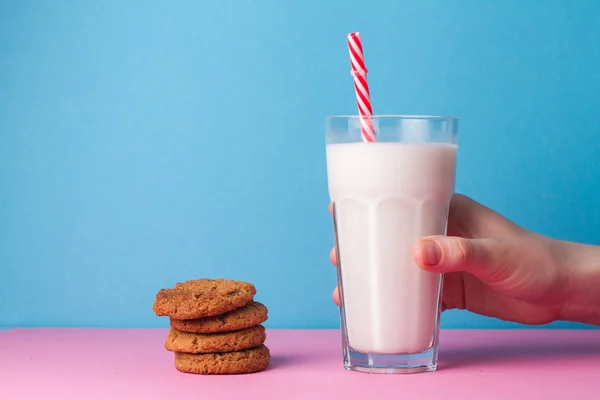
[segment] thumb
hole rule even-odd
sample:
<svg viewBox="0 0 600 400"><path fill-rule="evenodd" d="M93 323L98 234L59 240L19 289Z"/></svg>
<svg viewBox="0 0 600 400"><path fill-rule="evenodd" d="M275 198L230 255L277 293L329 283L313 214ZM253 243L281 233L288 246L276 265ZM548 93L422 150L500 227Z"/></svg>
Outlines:
<svg viewBox="0 0 600 400"><path fill-rule="evenodd" d="M460 237L431 236L419 240L415 245L413 257L418 266L428 271L443 273L463 271L468 272L482 280L489 282L500 282L512 274L513 265L509 260L510 249L503 243L495 239L468 239Z"/></svg>

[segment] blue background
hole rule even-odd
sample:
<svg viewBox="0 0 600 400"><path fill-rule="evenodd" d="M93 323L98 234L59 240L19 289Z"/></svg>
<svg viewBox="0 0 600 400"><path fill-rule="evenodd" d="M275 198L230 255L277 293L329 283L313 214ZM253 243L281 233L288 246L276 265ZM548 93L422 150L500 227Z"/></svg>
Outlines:
<svg viewBox="0 0 600 400"><path fill-rule="evenodd" d="M600 244L600 164L597 156L600 145L600 1L455 1L441 0L417 1L314 0L292 1L165 1L0 1L0 326L65 326L142 327L167 326L167 319L154 317L151 307L156 291L177 281L206 276L251 280L259 290L257 298L270 307L269 327L338 327L338 311L329 298L336 279L327 257L332 244L325 170L324 116L356 112L345 35L355 29L362 33L375 113L451 114L462 118L457 188L533 230L564 239ZM444 327L512 327L516 325L452 311L443 315Z"/></svg>

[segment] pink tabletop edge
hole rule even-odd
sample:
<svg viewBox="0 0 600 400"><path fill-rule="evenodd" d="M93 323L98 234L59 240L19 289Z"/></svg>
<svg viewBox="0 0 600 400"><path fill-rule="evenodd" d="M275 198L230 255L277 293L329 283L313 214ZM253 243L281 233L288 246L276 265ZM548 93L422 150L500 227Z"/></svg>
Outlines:
<svg viewBox="0 0 600 400"><path fill-rule="evenodd" d="M437 397L464 399L549 398L562 399L576 395L596 398L600 392L600 379L597 371L600 366L600 332L594 330L444 330L440 337L440 366L437 372L409 375L372 375L346 371L342 368L340 334L333 330L268 330L267 346L271 349L272 361L267 371L255 374L231 376L202 376L178 373L173 367L173 356L163 348L166 329L23 329L0 330L0 399L66 399L75 398L98 399L142 399L217 396L221 398L261 398L301 399L316 396L330 399L376 397L384 399L418 395L425 399Z"/></svg>

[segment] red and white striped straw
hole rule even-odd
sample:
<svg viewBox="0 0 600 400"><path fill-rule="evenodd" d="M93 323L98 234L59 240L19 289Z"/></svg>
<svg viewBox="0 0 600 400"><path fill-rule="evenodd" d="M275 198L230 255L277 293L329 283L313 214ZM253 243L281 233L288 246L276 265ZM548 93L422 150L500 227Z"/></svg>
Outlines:
<svg viewBox="0 0 600 400"><path fill-rule="evenodd" d="M372 119L372 109L369 89L367 81L367 69L365 65L362 44L360 38L360 33L354 32L347 35L348 45L351 63L351 74L353 75L358 109L359 114L363 141L368 142L374 142L376 138L374 125Z"/></svg>

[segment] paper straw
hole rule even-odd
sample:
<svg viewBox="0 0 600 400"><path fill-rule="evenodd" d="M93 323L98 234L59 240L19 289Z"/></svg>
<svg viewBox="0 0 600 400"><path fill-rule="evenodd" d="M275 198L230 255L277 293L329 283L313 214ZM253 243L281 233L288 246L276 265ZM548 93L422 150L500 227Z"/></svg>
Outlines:
<svg viewBox="0 0 600 400"><path fill-rule="evenodd" d="M351 73L354 79L354 84L360 121L361 130L363 141L368 142L374 142L376 139L375 130L372 118L372 109L369 89L367 81L367 69L365 65L362 45L359 32L354 32L347 35L348 45L351 64Z"/></svg>

